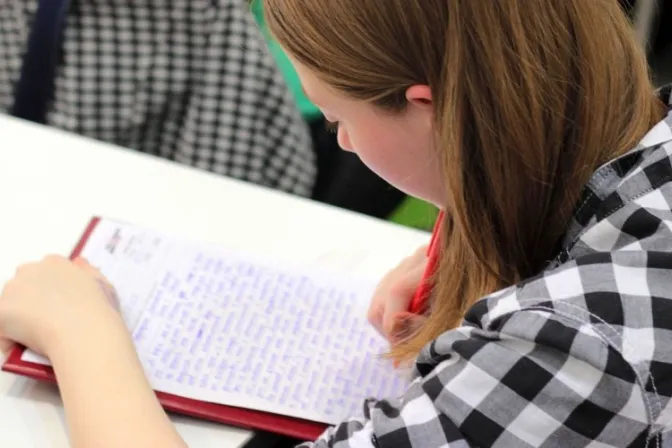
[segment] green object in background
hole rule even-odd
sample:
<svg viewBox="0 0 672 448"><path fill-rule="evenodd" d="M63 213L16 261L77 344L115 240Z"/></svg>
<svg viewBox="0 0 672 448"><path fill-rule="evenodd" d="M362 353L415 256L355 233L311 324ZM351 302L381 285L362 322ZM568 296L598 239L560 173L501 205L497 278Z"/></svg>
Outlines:
<svg viewBox="0 0 672 448"><path fill-rule="evenodd" d="M433 205L419 199L409 196L401 203L387 220L406 226L416 228L423 230L432 230L438 214L438 209Z"/></svg>
<svg viewBox="0 0 672 448"><path fill-rule="evenodd" d="M321 117L321 112L306 96L303 91L299 78L293 66L280 46L272 37L267 29L264 16L262 4L259 0L252 0L251 8L257 24L261 30L268 46L269 50L273 56L296 102L298 108L303 117L309 122L313 120Z"/></svg>

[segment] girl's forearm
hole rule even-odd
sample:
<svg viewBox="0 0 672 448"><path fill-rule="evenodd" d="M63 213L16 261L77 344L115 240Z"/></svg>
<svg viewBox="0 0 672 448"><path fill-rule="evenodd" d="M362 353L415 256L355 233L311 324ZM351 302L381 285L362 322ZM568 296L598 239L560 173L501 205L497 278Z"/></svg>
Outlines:
<svg viewBox="0 0 672 448"><path fill-rule="evenodd" d="M120 320L99 325L77 340L72 336L64 335L62 341L55 342L56 347L49 354L55 371L65 406L72 447L76 448L149 447L173 448L186 446L156 399L137 356L130 337Z"/></svg>

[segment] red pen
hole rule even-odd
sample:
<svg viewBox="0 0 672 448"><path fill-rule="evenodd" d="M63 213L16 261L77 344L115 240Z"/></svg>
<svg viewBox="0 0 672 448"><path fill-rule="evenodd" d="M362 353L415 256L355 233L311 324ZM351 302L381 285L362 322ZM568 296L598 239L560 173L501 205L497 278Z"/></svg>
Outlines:
<svg viewBox="0 0 672 448"><path fill-rule="evenodd" d="M395 328L392 332L391 340L395 343L405 338L408 334L408 323L414 315L419 315L427 312L428 303L431 293L431 284L430 280L438 265L440 248L439 241L445 212L441 211L438 215L427 251L428 262L424 272L422 280L415 292L413 297L410 303L408 311L396 313L393 318L395 322ZM399 367L399 361L394 362L395 367Z"/></svg>
<svg viewBox="0 0 672 448"><path fill-rule="evenodd" d="M424 272L423 278L414 295L409 307L409 312L413 314L423 314L427 309L427 305L431 292L431 287L430 280L438 265L440 247L439 242L442 225L444 218L444 213L442 210L437 216L429 246L427 251L428 263Z"/></svg>

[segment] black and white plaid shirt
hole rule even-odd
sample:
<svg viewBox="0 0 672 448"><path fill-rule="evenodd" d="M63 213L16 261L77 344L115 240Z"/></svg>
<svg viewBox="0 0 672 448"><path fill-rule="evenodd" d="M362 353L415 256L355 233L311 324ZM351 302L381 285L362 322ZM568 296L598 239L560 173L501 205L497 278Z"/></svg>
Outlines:
<svg viewBox="0 0 672 448"><path fill-rule="evenodd" d="M55 80L55 98L48 116L48 123L60 128L211 171L301 195L310 195L316 173L315 161L308 131L281 76L268 52L244 0L124 1L72 0L67 18L61 60ZM13 90L18 77L37 0L0 0L0 111L8 111L13 103Z"/></svg>
<svg viewBox="0 0 672 448"><path fill-rule="evenodd" d="M672 428L672 178L672 113L652 129L635 150L599 169L591 179L564 242L564 249L555 264L540 276L482 299L468 312L462 327L445 333L422 351L415 365L414 380L404 396L397 399L366 402L363 418L355 418L327 431L312 447L446 448L479 446L518 447L657 447L670 442L665 433ZM663 96L669 104L669 88Z"/></svg>

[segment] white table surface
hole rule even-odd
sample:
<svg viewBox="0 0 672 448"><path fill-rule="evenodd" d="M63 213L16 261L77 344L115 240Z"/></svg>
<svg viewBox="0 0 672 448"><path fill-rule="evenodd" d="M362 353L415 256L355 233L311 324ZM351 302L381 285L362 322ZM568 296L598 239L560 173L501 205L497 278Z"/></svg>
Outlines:
<svg viewBox="0 0 672 448"><path fill-rule="evenodd" d="M11 277L17 265L40 258L49 253L69 254L91 216L96 215L123 220L203 241L266 252L272 255L360 274L379 276L429 238L427 234L190 168L154 157L0 115L0 284ZM55 387L0 372L0 431L3 447L68 447L68 442L62 404ZM191 447L239 447L251 438L253 432L171 415L183 437Z"/></svg>

